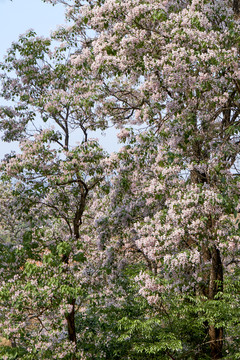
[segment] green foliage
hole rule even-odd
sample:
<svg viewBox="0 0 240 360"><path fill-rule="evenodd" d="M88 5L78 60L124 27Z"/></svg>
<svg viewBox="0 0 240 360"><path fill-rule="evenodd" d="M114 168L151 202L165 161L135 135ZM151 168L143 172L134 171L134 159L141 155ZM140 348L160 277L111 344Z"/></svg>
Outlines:
<svg viewBox="0 0 240 360"><path fill-rule="evenodd" d="M0 346L0 356L5 359L6 357L7 359L8 360L15 360L20 358L21 359L25 359L27 360L27 353L26 349L22 348L18 348L6 346Z"/></svg>
<svg viewBox="0 0 240 360"><path fill-rule="evenodd" d="M147 302L138 296L136 285L132 284L129 276L133 276L139 268L139 266L131 266L124 269L122 273L116 277L113 284L120 290L111 294L110 296L106 294L100 284L92 300L90 297L88 304L77 314L76 323L78 333L81 334L79 341L83 350L86 355L87 359L100 360L140 359L144 359L146 355L141 352L134 349L134 343L127 337L125 337L125 329L121 324L127 319L134 321L144 318L146 312L149 308Z"/></svg>
<svg viewBox="0 0 240 360"><path fill-rule="evenodd" d="M0 357L5 359L124 360L210 360L219 356L212 353L210 343L217 349L217 341L209 332L224 330L223 359L235 360L240 358L239 320L240 298L239 272L236 268L240 230L238 218L239 204L239 175L234 176L232 170L239 157L239 19L234 17L227 1L100 1L70 1L68 17L74 19L70 27L62 28L51 38L40 38L31 30L10 47L4 63L0 64L2 84L0 95L11 103L0 107L0 127L5 141L20 140L20 154L8 156L1 164L0 273L0 318L2 335L11 340L13 345L0 347ZM89 140L89 131L107 129L109 120L124 130L118 136L125 145L119 152L109 156L95 140ZM71 144L72 134L77 132L81 142L77 145ZM61 40L61 45L53 49L56 40ZM47 0L55 4L64 0ZM94 32L88 37L87 27Z"/></svg>

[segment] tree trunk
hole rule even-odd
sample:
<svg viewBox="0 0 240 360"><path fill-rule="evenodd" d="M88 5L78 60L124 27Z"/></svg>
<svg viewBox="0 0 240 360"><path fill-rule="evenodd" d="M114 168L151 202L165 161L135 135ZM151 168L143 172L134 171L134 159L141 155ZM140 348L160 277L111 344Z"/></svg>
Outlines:
<svg viewBox="0 0 240 360"><path fill-rule="evenodd" d="M223 355L222 356L223 338L223 328L216 328L212 325L210 325L208 330L209 338L210 336L210 341L211 359L213 360L222 359Z"/></svg>
<svg viewBox="0 0 240 360"><path fill-rule="evenodd" d="M76 345L77 340L76 337L75 319L75 304L76 300L74 298L71 302L72 307L72 311L66 316L68 332L68 339ZM72 356L72 360L76 360L76 357L74 353Z"/></svg>
<svg viewBox="0 0 240 360"><path fill-rule="evenodd" d="M202 254L204 263L211 261L211 265L210 272L205 273L205 282L208 283L208 287L203 288L203 293L209 300L213 300L219 291L223 291L223 269L220 252L215 245L211 249L205 244L202 248ZM223 335L223 328L217 328L212 325L208 325L208 332L210 343L210 355L212 360L222 359ZM199 171L193 170L191 173L191 179L192 183L196 183L200 184L207 183L207 177L205 173L200 173ZM214 225L212 220L210 217L208 227L209 229L213 229ZM235 0L239 1L240 4L240 0Z"/></svg>
<svg viewBox="0 0 240 360"><path fill-rule="evenodd" d="M238 16L240 13L240 0L233 0L233 9L234 13Z"/></svg>
<svg viewBox="0 0 240 360"><path fill-rule="evenodd" d="M223 269L221 260L220 251L214 246L212 250L212 261L210 275L209 287L208 294L208 298L213 301L215 296L219 291L223 291ZM209 334L210 342L211 359L214 360L221 359L223 355L222 356L223 338L223 328L217 328L212 325L209 325L208 334Z"/></svg>
<svg viewBox="0 0 240 360"><path fill-rule="evenodd" d="M75 216L73 220L73 232L76 239L77 241L80 237L80 234L79 229L82 223L82 216L85 208L87 193L88 195L88 189L85 183L79 178L79 183L81 196L79 206L75 213ZM72 311L66 316L68 332L68 339L76 345L77 343L76 333L75 320L75 307L76 299L72 299L70 303L72 306ZM76 360L76 356L74 353L71 360ZM68 255L66 260L64 262L68 264Z"/></svg>
<svg viewBox="0 0 240 360"><path fill-rule="evenodd" d="M65 317L67 321L68 339L76 345L77 341L76 337L75 318L75 307L76 299L73 299L69 301L70 305L72 305L72 309L70 313L68 313ZM69 256L68 254L64 254L62 257L62 261L66 264L70 263L69 262ZM75 354L73 354L71 360L76 360L76 358Z"/></svg>

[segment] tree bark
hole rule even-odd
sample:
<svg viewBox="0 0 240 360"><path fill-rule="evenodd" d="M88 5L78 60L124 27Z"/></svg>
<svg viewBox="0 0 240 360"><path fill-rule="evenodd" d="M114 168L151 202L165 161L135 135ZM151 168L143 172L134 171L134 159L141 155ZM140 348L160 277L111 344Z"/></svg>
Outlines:
<svg viewBox="0 0 240 360"><path fill-rule="evenodd" d="M210 300L214 300L214 298L219 291L223 291L223 269L220 252L215 245L212 250L212 261L210 273L210 279L209 284L208 297ZM210 342L211 359L214 360L221 359L223 356L222 352L223 342L223 328L217 328L212 325L209 325L208 334L209 334Z"/></svg>
<svg viewBox="0 0 240 360"><path fill-rule="evenodd" d="M85 209L87 194L88 196L88 190L87 186L77 175L80 189L81 196L79 205L75 213L75 215L73 221L73 232L76 239L77 241L80 237L80 234L79 229L82 223L82 216ZM72 306L72 310L71 312L67 314L66 318L67 322L68 334L68 339L76 345L77 343L76 331L75 320L75 309L76 299L73 299L69 302ZM75 354L73 354L71 360L77 360ZM68 255L67 257L67 261L64 262L68 264Z"/></svg>
<svg viewBox="0 0 240 360"><path fill-rule="evenodd" d="M75 300L74 298L71 302L72 307L73 306L72 310L66 317L68 325L68 334L69 340L74 342L75 344L76 342L76 337L75 320Z"/></svg>
<svg viewBox="0 0 240 360"><path fill-rule="evenodd" d="M234 13L238 16L240 13L240 0L233 0L233 9Z"/></svg>
<svg viewBox="0 0 240 360"><path fill-rule="evenodd" d="M223 291L223 267L220 252L214 244L211 249L207 244L202 246L202 254L203 262L207 264L210 260L211 262L210 272L205 273L205 281L208 286L206 286L202 289L203 293L209 300L213 300L219 291ZM223 355L222 353L223 341L223 328L217 328L213 325L208 324L208 332L210 343L210 355L212 360L222 359ZM193 170L191 173L191 179L192 183L196 183L201 184L209 182L205 173L200 173L199 171ZM210 216L208 226L209 230L214 228L214 224ZM200 156L200 151L198 155Z"/></svg>
<svg viewBox="0 0 240 360"><path fill-rule="evenodd" d="M74 343L76 346L77 341L76 336L75 319L75 304L76 300L74 298L71 302L72 307L72 311L68 314L66 316L68 332L68 339ZM76 357L74 353L72 356L72 360L76 360Z"/></svg>

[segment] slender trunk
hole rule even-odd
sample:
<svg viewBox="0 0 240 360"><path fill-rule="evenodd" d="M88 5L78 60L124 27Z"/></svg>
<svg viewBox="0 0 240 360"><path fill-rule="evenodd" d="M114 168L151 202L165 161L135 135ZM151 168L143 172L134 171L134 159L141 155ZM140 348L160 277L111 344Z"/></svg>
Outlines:
<svg viewBox="0 0 240 360"><path fill-rule="evenodd" d="M87 193L88 195L88 190L86 185L80 179L79 181L80 187L81 197L78 209L76 210L74 219L73 220L73 232L76 240L80 239L80 234L79 229L82 223L82 216L85 208ZM68 339L73 343L76 345L77 343L76 329L75 322L75 309L76 299L71 299L69 304L73 306L71 312L66 315L68 334ZM76 356L77 355L73 354L71 360L77 360ZM67 255L67 259L64 262L68 264L69 259Z"/></svg>
<svg viewBox="0 0 240 360"><path fill-rule="evenodd" d="M68 339L76 345L77 340L76 337L75 319L75 300L74 298L71 302L72 307L72 311L66 316L68 331ZM72 360L76 360L76 357L74 353L72 356Z"/></svg>
<svg viewBox="0 0 240 360"><path fill-rule="evenodd" d="M233 0L233 9L234 13L238 16L240 12L240 0Z"/></svg>
<svg viewBox="0 0 240 360"><path fill-rule="evenodd" d="M212 250L212 261L210 274L210 278L208 294L208 299L213 300L215 296L218 292L223 290L223 270L221 258L219 250L214 246ZM222 355L223 339L223 328L217 328L212 325L209 325L208 334L209 334L210 342L211 359L214 360L220 359L224 356Z"/></svg>
<svg viewBox="0 0 240 360"><path fill-rule="evenodd" d="M68 336L69 340L75 343L76 343L76 337L75 320L75 300L74 298L71 302L72 307L72 311L66 316L68 327Z"/></svg>
<svg viewBox="0 0 240 360"><path fill-rule="evenodd" d="M203 247L202 251L203 257L204 262L208 262L211 261L211 265L210 270L205 272L205 276L203 277L208 286L202 288L202 292L209 300L213 300L219 291L223 291L223 268L220 253L215 244L211 250L207 247ZM207 332L209 337L210 351L210 355L212 360L222 359L223 355L222 353L223 341L223 327L217 328L207 322L205 324L207 328Z"/></svg>
<svg viewBox="0 0 240 360"><path fill-rule="evenodd" d="M71 312L64 316L66 317L67 323L68 339L76 345L77 341L76 337L75 318L75 305L76 301L77 300L73 299L69 301L69 304L72 305L72 309ZM62 259L62 261L66 264L70 263L69 262L69 255L67 254L63 254ZM71 360L77 360L75 354L72 354Z"/></svg>
<svg viewBox="0 0 240 360"><path fill-rule="evenodd" d="M208 332L210 339L210 345L211 355L211 359L214 360L222 359L223 357L222 351L223 343L223 328L216 328L212 325L210 325L209 328Z"/></svg>
<svg viewBox="0 0 240 360"><path fill-rule="evenodd" d="M205 276L204 275L206 284L208 283L208 287L203 288L203 293L209 300L213 300L219 291L223 291L223 269L220 252L215 245L211 248L207 245L203 245L202 252L203 262L207 263L211 260L211 265L210 272L206 271ZM210 343L210 355L212 360L222 359L223 355L222 353L223 341L223 328L217 328L213 325L208 324L208 332ZM201 184L209 182L205 173L200 173L199 171L193 170L191 173L191 182ZM214 229L214 223L210 217L208 227L210 229ZM200 152L198 155L200 156Z"/></svg>

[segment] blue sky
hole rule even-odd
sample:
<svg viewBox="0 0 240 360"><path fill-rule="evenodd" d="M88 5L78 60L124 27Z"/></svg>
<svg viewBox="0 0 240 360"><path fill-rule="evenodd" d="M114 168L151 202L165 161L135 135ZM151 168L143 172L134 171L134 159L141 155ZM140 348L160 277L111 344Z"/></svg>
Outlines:
<svg viewBox="0 0 240 360"><path fill-rule="evenodd" d="M24 33L30 29L34 29L39 35L48 36L50 32L56 29L58 25L64 24L64 7L61 5L54 6L44 3L40 0L0 0L0 61L2 61L7 49L10 47L12 42L17 40L20 34ZM17 145L13 143L8 144L0 141L0 160L4 155L6 153L18 149Z"/></svg>
<svg viewBox="0 0 240 360"><path fill-rule="evenodd" d="M0 0L0 61L2 61L7 49L10 47L12 42L18 40L19 35L24 33L30 29L34 29L38 35L48 36L50 32L55 30L60 25L64 23L64 6L60 5L52 6L51 4L47 4L40 0ZM99 138L101 143L108 152L114 151L123 145L117 143L116 131L112 128L107 131L105 136L102 136L100 131L90 137ZM0 159L2 159L5 153L11 153L11 150L18 151L17 143L3 143L0 139Z"/></svg>
<svg viewBox="0 0 240 360"><path fill-rule="evenodd" d="M60 5L54 6L44 3L40 0L0 0L0 56L2 57L13 41L17 40L19 35L26 32L30 28L34 29L38 34L47 36L51 31L56 29L57 25L61 25L64 21L64 6Z"/></svg>

